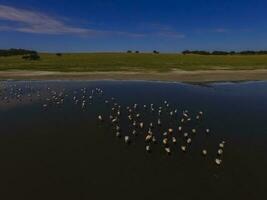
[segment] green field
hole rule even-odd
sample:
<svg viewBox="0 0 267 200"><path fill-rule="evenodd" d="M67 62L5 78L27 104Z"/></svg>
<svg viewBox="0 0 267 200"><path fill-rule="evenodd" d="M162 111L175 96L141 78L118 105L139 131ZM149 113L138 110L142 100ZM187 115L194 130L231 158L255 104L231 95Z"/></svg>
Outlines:
<svg viewBox="0 0 267 200"><path fill-rule="evenodd" d="M203 70L224 69L233 70L256 69L267 69L267 55L229 55L223 56L207 55L192 55L170 54L137 54L115 53L88 53L64 54L61 56L57 56L54 54L49 54L41 53L41 60L37 61L33 61L23 60L20 56L0 57L0 70L33 70L56 71L68 72L73 71L77 72L90 71L169 71L173 69L188 70Z"/></svg>

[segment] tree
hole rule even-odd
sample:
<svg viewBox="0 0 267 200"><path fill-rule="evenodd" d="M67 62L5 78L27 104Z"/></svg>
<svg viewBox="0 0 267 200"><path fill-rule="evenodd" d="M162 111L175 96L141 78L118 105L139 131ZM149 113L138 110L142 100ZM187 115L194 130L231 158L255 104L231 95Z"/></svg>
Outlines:
<svg viewBox="0 0 267 200"><path fill-rule="evenodd" d="M62 55L62 53L56 53L57 56L61 57Z"/></svg>
<svg viewBox="0 0 267 200"><path fill-rule="evenodd" d="M159 52L155 50L152 52L155 54L159 54Z"/></svg>
<svg viewBox="0 0 267 200"><path fill-rule="evenodd" d="M128 50L127 53L132 53L132 51L130 50Z"/></svg>

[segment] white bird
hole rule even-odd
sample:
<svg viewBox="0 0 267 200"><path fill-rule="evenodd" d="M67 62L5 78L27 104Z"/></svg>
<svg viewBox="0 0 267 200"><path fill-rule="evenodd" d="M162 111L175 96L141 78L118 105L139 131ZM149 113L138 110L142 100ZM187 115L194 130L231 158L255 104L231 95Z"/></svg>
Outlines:
<svg viewBox="0 0 267 200"><path fill-rule="evenodd" d="M146 145L146 150L147 152L151 152L151 147L148 145Z"/></svg>
<svg viewBox="0 0 267 200"><path fill-rule="evenodd" d="M171 149L169 147L165 147L165 152L166 150L167 154L171 154Z"/></svg>
<svg viewBox="0 0 267 200"><path fill-rule="evenodd" d="M169 128L168 131L170 134L173 133L173 129L171 128Z"/></svg>
<svg viewBox="0 0 267 200"><path fill-rule="evenodd" d="M223 150L221 149L219 149L217 153L219 154L217 155L222 155L223 154Z"/></svg>
<svg viewBox="0 0 267 200"><path fill-rule="evenodd" d="M224 148L224 143L220 143L219 146L220 148Z"/></svg>
<svg viewBox="0 0 267 200"><path fill-rule="evenodd" d="M130 137L129 136L125 136L124 139L126 144L129 144L130 142Z"/></svg>
<svg viewBox="0 0 267 200"><path fill-rule="evenodd" d="M187 118L190 116L185 112L183 112L183 116Z"/></svg>
<svg viewBox="0 0 267 200"><path fill-rule="evenodd" d="M157 142L155 141L157 141L155 136L152 137L152 142L155 143Z"/></svg>
<svg viewBox="0 0 267 200"><path fill-rule="evenodd" d="M148 134L145 139L146 143L147 142L151 141L152 137L152 135L150 134Z"/></svg>
<svg viewBox="0 0 267 200"><path fill-rule="evenodd" d="M120 127L118 126L116 126L116 130L119 131L120 131Z"/></svg>
<svg viewBox="0 0 267 200"><path fill-rule="evenodd" d="M122 136L121 135L119 131L117 132L116 133L117 138L118 137Z"/></svg>
<svg viewBox="0 0 267 200"><path fill-rule="evenodd" d="M223 160L217 158L216 157L215 162L217 165L221 165L222 161Z"/></svg>
<svg viewBox="0 0 267 200"><path fill-rule="evenodd" d="M188 138L187 141L188 145L189 144L192 142L191 138Z"/></svg>
<svg viewBox="0 0 267 200"><path fill-rule="evenodd" d="M115 118L112 120L112 124L113 123L117 122L117 118Z"/></svg>
<svg viewBox="0 0 267 200"><path fill-rule="evenodd" d="M101 122L103 119L101 115L99 115L98 118Z"/></svg>
<svg viewBox="0 0 267 200"><path fill-rule="evenodd" d="M202 153L205 157L207 154L207 150L204 149L203 151L202 149Z"/></svg>
<svg viewBox="0 0 267 200"><path fill-rule="evenodd" d="M166 138L163 139L163 144L166 145L167 145L168 141L168 139Z"/></svg>
<svg viewBox="0 0 267 200"><path fill-rule="evenodd" d="M85 101L83 101L82 104L82 108L85 108Z"/></svg>
<svg viewBox="0 0 267 200"><path fill-rule="evenodd" d="M181 149L184 153L186 150L186 146L181 146Z"/></svg>

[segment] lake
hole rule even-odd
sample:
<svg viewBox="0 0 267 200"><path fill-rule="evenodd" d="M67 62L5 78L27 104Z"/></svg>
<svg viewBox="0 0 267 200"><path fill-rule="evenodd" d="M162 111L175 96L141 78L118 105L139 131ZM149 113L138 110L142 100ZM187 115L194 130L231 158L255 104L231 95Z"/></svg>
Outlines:
<svg viewBox="0 0 267 200"><path fill-rule="evenodd" d="M266 194L267 164L267 82L219 83L192 84L180 83L134 81L0 81L0 199L142 199L237 199L262 199ZM168 144L163 144L164 137ZM154 140L146 136L154 136Z"/></svg>

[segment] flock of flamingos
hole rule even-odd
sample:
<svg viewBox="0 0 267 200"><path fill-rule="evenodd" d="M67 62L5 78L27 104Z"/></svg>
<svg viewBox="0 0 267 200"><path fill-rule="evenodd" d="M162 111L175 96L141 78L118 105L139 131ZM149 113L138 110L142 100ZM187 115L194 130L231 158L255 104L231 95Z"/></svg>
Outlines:
<svg viewBox="0 0 267 200"><path fill-rule="evenodd" d="M112 97L106 97L103 90L99 88L95 88L91 89L85 88L74 89L69 91L64 88L58 89L53 89L47 85L44 89L37 88L25 83L24 87L13 84L1 85L0 101L0 105L3 106L10 104L15 101L21 103L26 101L31 102L38 100L42 101L42 109L45 111L53 107L53 105L64 105L67 99L74 104L81 107L81 110L86 110L88 106L99 102L106 110L96 114L96 122L101 128L101 124L108 124L111 133L116 137L121 138L128 146L139 138L143 138L144 146L144 152L152 153L155 145L160 145L162 149L167 155L171 155L176 150L186 153L190 152L192 145L199 136L204 137L211 137L214 133L208 128L202 126L201 123L205 115L203 111L199 111L193 114L186 110L179 111L175 108L166 100L160 104L141 104L135 103L131 105L124 105L119 103L119 99ZM199 154L204 157L211 156L214 163L219 166L222 165L223 159L224 149L226 142L222 140L218 142L217 149L209 150L205 145L199 150Z"/></svg>

